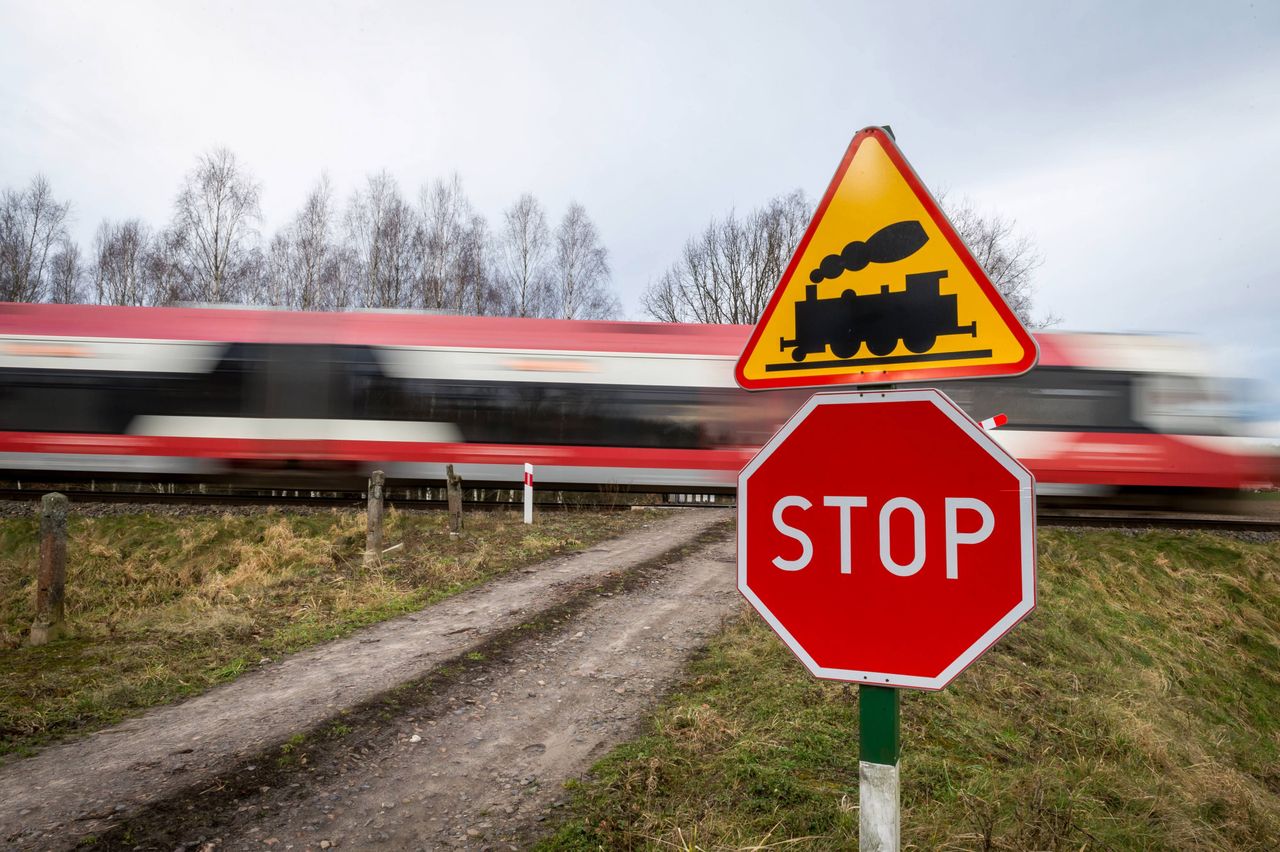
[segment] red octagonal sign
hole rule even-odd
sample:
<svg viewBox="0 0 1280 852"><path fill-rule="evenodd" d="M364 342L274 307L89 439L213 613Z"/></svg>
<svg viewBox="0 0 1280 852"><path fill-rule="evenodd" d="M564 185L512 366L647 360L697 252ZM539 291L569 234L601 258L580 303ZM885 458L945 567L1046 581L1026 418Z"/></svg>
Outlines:
<svg viewBox="0 0 1280 852"><path fill-rule="evenodd" d="M941 689L1035 607L1034 477L939 390L924 390L819 394L809 400L740 473L738 485L738 588L814 675L884 686Z"/></svg>

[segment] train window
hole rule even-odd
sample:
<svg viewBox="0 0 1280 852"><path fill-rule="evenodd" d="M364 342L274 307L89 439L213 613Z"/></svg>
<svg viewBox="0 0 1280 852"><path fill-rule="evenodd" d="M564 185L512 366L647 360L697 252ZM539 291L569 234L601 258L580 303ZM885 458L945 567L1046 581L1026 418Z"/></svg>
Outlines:
<svg viewBox="0 0 1280 852"><path fill-rule="evenodd" d="M8 431L95 433L120 431L123 421L112 413L110 375L83 373L61 373L48 370L8 371L0 380L0 429Z"/></svg>
<svg viewBox="0 0 1280 852"><path fill-rule="evenodd" d="M973 417L980 420L998 413L1005 413L1009 419L1008 427L1033 430L1110 431L1130 432L1146 430L1133 413L1133 375L1129 373L1051 367L1035 369L1023 376L974 382L954 382L943 389Z"/></svg>
<svg viewBox="0 0 1280 852"><path fill-rule="evenodd" d="M414 379L404 380L378 376L365 379L357 404L358 416L376 420L413 420L452 423L460 429L466 441L492 443L524 443L674 447L705 446L710 437L706 422L709 411L700 389L690 388L513 382L466 382Z"/></svg>
<svg viewBox="0 0 1280 852"><path fill-rule="evenodd" d="M1233 405L1230 393L1224 390L1220 380L1215 381L1203 376L1152 373L1140 378L1136 395L1136 408L1139 419L1154 430L1167 433L1202 435L1222 435L1232 433Z"/></svg>
<svg viewBox="0 0 1280 852"><path fill-rule="evenodd" d="M30 370L0 374L0 430L100 434L118 434L126 432L136 416L148 414L214 413L210 408L217 398L208 396L207 376L201 374L86 371ZM237 414L234 408L223 413Z"/></svg>
<svg viewBox="0 0 1280 852"><path fill-rule="evenodd" d="M237 414L242 396L241 381L199 372L118 370L32 370L0 370L0 430L44 432L81 432L111 435L127 431L135 417L145 414Z"/></svg>

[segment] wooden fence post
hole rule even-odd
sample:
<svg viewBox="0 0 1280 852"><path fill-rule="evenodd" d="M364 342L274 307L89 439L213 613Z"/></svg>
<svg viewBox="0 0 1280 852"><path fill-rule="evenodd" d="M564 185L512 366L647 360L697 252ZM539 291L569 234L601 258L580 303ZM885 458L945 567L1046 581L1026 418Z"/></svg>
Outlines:
<svg viewBox="0 0 1280 852"><path fill-rule="evenodd" d="M59 492L43 495L41 503L40 542L40 563L37 580L36 611L29 637L29 646L40 646L65 635L64 609L67 550L67 525L68 499Z"/></svg>
<svg viewBox="0 0 1280 852"><path fill-rule="evenodd" d="M449 524L450 533L460 533L463 527L462 506L462 479L455 474L452 464L446 466L446 484Z"/></svg>
<svg viewBox="0 0 1280 852"><path fill-rule="evenodd" d="M369 480L368 491L367 526L366 547L364 555L364 566L369 567L378 564L381 556L383 539L383 529L385 474L380 470L375 470Z"/></svg>

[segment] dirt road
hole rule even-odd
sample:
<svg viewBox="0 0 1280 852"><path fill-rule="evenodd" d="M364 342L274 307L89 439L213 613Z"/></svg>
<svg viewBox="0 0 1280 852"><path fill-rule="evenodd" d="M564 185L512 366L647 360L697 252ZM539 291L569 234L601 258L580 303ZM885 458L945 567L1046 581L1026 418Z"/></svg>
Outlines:
<svg viewBox="0 0 1280 852"><path fill-rule="evenodd" d="M0 770L0 840L21 849L67 848L90 834L101 847L134 849L523 848L562 793L562 782L583 772L604 750L629 735L659 694L677 677L685 660L736 606L730 521L726 512L703 510L661 516L648 529L501 580L423 611L292 657L184 704L159 710L79 743L63 745Z"/></svg>

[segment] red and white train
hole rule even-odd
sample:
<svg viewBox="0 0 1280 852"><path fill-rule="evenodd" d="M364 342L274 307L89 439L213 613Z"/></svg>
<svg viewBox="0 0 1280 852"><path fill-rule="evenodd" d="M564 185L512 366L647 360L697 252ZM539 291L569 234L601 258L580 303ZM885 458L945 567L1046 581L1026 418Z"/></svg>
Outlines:
<svg viewBox="0 0 1280 852"><path fill-rule="evenodd" d="M523 463L534 463L540 485L657 489L731 489L738 471L808 392L745 393L734 385L733 367L750 327L484 318L373 312L333 314L226 308L157 308L0 304L0 477L62 479L75 475L220 477L265 474L275 481L357 483L377 466L395 480L439 482L449 462L468 483L521 483ZM1266 483L1269 463L1258 443L1244 436L1219 383L1197 351L1171 338L1042 333L1040 366L1020 378L945 383L946 392L978 419L1004 412L1010 423L995 435L1036 473L1041 494L1232 492Z"/></svg>

